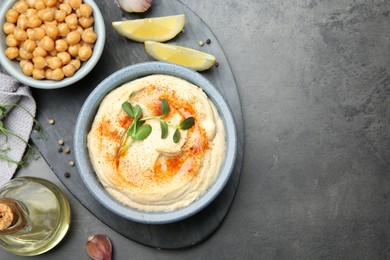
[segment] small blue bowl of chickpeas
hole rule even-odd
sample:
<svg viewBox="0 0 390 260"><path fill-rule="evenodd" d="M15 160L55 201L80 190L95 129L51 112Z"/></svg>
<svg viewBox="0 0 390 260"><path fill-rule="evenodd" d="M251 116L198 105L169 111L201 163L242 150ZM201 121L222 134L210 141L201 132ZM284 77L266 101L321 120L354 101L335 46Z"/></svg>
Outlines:
<svg viewBox="0 0 390 260"><path fill-rule="evenodd" d="M28 86L43 89L54 89L68 86L80 80L90 72L99 60L103 51L105 42L105 29L103 17L98 7L93 0L14 0L3 2L0 11L0 23L2 27L0 41L0 62L3 68L14 78Z"/></svg>

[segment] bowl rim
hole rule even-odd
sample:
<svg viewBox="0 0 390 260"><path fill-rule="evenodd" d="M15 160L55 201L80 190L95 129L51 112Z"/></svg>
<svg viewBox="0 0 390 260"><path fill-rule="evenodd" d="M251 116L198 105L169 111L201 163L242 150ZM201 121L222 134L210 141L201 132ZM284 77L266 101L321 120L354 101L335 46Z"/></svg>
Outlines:
<svg viewBox="0 0 390 260"><path fill-rule="evenodd" d="M78 116L75 127L74 141L75 159L81 178L94 198L110 211L126 219L137 222L147 224L165 224L179 221L189 217L195 214L206 207L218 196L225 186L231 175L235 164L237 149L237 137L235 121L227 103L219 92L208 79L196 72L178 65L164 62L145 62L128 66L115 72L102 81L89 95L83 105ZM90 161L87 145L87 134L90 130L90 128L100 104L103 98L114 89L132 80L154 74L163 74L175 76L188 81L200 87L214 103L222 119L225 128L226 156L216 179L202 196L187 206L173 211L161 212L149 212L139 211L122 204L109 195L98 179Z"/></svg>
<svg viewBox="0 0 390 260"><path fill-rule="evenodd" d="M99 8L93 0L83 0L83 2L91 5L93 9L94 23L94 29L98 37L98 38L95 44L91 58L80 67L73 76L58 81L50 80L37 80L31 77L24 75L20 69L18 64L14 61L9 60L4 53L5 49L0 52L0 62L4 69L13 77L22 83L33 88L44 89L56 89L68 86L80 80L84 77L95 67L101 56L104 48L106 35L104 20ZM0 6L0 22L1 26L6 22L5 14L17 0L7 0ZM0 49L3 45L6 49L5 40L5 34L1 28L1 36Z"/></svg>

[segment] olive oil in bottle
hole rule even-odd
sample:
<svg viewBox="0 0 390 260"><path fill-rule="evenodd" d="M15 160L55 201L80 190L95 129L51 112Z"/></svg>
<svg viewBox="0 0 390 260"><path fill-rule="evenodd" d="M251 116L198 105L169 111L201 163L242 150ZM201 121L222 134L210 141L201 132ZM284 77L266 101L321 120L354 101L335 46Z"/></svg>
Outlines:
<svg viewBox="0 0 390 260"><path fill-rule="evenodd" d="M65 235L69 227L70 219L70 210L69 203L63 192L56 186L52 183L44 179L29 177L20 177L12 180L0 189L0 247L14 254L28 256L41 254L51 249L60 242Z"/></svg>

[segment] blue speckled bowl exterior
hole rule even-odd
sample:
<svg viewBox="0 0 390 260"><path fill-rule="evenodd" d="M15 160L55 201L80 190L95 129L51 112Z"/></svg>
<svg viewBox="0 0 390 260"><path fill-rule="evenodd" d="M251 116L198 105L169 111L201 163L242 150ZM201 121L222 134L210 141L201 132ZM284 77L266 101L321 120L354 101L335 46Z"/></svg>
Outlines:
<svg viewBox="0 0 390 260"><path fill-rule="evenodd" d="M97 200L109 210L129 220L149 224L162 224L175 222L190 217L204 208L212 202L225 186L232 172L236 158L237 148L237 144L236 129L233 117L229 108L222 96L208 80L197 72L188 69L177 65L161 62L147 62L126 67L114 73L99 84L89 96L82 107L75 126L74 147L76 164L83 181L96 200ZM174 211L164 212L142 212L124 205L115 200L107 193L97 177L91 163L87 146L87 135L90 129L96 113L102 100L109 92L125 83L141 77L147 76L153 74L165 74L175 76L188 81L202 88L217 108L222 118L226 132L226 156L219 173L216 179L204 195L186 207Z"/></svg>
<svg viewBox="0 0 390 260"><path fill-rule="evenodd" d="M73 76L58 81L48 80L37 80L32 77L24 75L17 61L12 61L7 58L4 53L7 47L5 40L6 36L2 29L0 32L0 62L4 69L14 78L28 86L41 89L55 89L68 86L82 79L95 67L101 56L104 48L106 35L104 20L99 8L93 0L83 0L83 2L92 6L94 19L94 29L98 37L98 38L94 46L92 57L87 61L82 63L82 65ZM6 21L5 14L13 5L18 0L8 0L3 2L0 9L0 22L1 28Z"/></svg>

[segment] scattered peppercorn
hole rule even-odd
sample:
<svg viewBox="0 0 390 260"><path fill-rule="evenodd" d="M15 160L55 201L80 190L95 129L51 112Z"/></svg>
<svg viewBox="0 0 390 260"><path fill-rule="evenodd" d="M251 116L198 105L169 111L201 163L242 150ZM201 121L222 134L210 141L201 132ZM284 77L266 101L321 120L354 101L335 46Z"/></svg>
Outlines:
<svg viewBox="0 0 390 260"><path fill-rule="evenodd" d="M74 166L75 164L75 163L72 159L69 163L70 166Z"/></svg>
<svg viewBox="0 0 390 260"><path fill-rule="evenodd" d="M199 41L198 43L201 47L202 45L203 47L204 43L203 41Z"/></svg>
<svg viewBox="0 0 390 260"><path fill-rule="evenodd" d="M55 120L53 119L49 119L48 123L51 125L54 125L55 124Z"/></svg>
<svg viewBox="0 0 390 260"><path fill-rule="evenodd" d="M217 66L218 68L219 64L216 60L214 64L216 68Z"/></svg>
<svg viewBox="0 0 390 260"><path fill-rule="evenodd" d="M59 146L60 145L64 145L64 141L65 140L61 139L59 140L58 141Z"/></svg>
<svg viewBox="0 0 390 260"><path fill-rule="evenodd" d="M68 178L70 177L70 173L69 172L65 172L64 175L67 179Z"/></svg>
<svg viewBox="0 0 390 260"><path fill-rule="evenodd" d="M65 147L64 152L67 154L71 153L70 152L70 148L69 147Z"/></svg>
<svg viewBox="0 0 390 260"><path fill-rule="evenodd" d="M59 147L58 150L59 153L62 153L63 152L63 148L61 147Z"/></svg>
<svg viewBox="0 0 390 260"><path fill-rule="evenodd" d="M210 38L209 40L208 38L206 41L206 44L210 44L211 42Z"/></svg>

